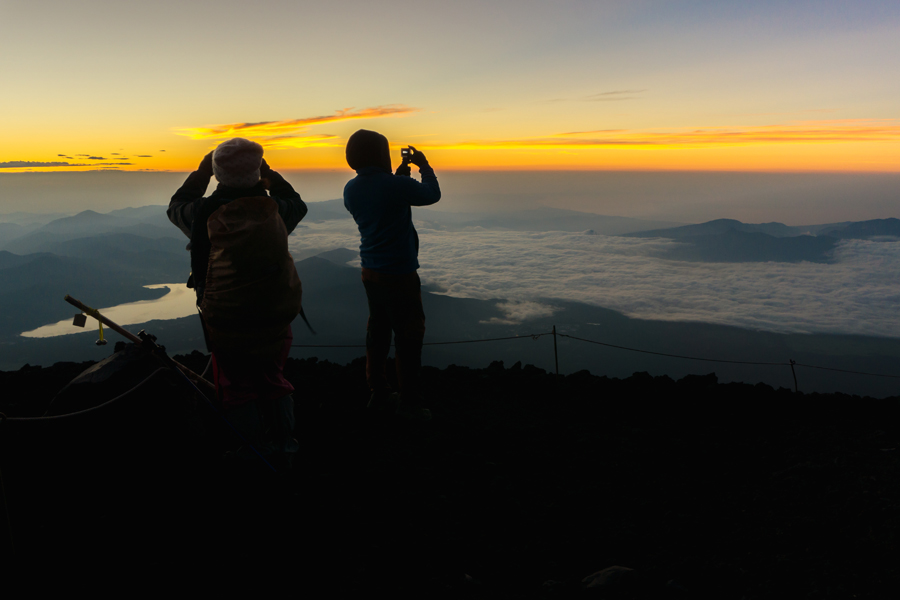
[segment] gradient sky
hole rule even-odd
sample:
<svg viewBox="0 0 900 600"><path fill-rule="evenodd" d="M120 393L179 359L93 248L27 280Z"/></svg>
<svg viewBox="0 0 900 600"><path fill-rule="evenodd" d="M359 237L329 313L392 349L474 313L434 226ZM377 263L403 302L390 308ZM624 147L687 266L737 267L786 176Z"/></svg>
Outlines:
<svg viewBox="0 0 900 600"><path fill-rule="evenodd" d="M900 171L900 1L611 1L563 0L429 1L200 1L0 0L0 171L115 169L190 170L222 140L239 135L264 143L268 161L277 168L346 169L342 149L349 134L361 127L383 131L395 145L416 144L442 169L478 168Z"/></svg>

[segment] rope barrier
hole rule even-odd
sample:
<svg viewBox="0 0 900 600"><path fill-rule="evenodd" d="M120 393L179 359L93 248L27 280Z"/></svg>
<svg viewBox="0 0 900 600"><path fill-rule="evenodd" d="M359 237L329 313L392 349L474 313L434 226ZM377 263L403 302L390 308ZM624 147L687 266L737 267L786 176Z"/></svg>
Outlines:
<svg viewBox="0 0 900 600"><path fill-rule="evenodd" d="M170 371L180 376L191 385L197 395L205 400L207 404L234 432L274 473L274 468L258 451L212 403L190 380L184 373L177 369L163 366L158 368L138 384L114 398L94 407L63 415L59 415L35 417L8 417L4 414L0 413L3 422L9 421L16 422L57 420L72 417L99 410L116 402L134 392L162 371Z"/></svg>
<svg viewBox="0 0 900 600"><path fill-rule="evenodd" d="M542 333L472 340L464 340L433 342L425 342L422 346L476 343L520 339L529 339L536 340L544 336L557 336L616 349L672 358L709 362L758 366L775 366L788 367L793 366L791 362L779 362L745 361L699 357L658 352L612 344L551 331ZM793 362L794 366L851 374L900 379L900 375L892 375L826 367ZM293 344L291 348L367 348L364 344L351 345Z"/></svg>
<svg viewBox="0 0 900 600"><path fill-rule="evenodd" d="M661 356L709 362L717 362L739 364L769 366L789 366L789 363L777 362L758 362L740 361L721 359L713 359L680 355L670 354L644 350L610 344L582 338L565 334L558 333L559 336L608 347L636 352Z"/></svg>
<svg viewBox="0 0 900 600"><path fill-rule="evenodd" d="M169 367L159 367L139 383L133 387L112 399L93 407L72 413L61 415L56 415L36 417L5 417L4 420L12 422L39 421L57 420L72 417L99 410L116 402L134 392L162 371L168 371Z"/></svg>
<svg viewBox="0 0 900 600"><path fill-rule="evenodd" d="M437 345L461 344L487 342L517 339L529 339L536 340L543 336L552 335L551 331L546 333L532 334L523 335L473 340L466 340L435 342L425 342L422 346ZM301 348L366 348L366 345L310 345L294 344L290 347Z"/></svg>
<svg viewBox="0 0 900 600"><path fill-rule="evenodd" d="M794 364L798 366L816 369L846 373L863 375L890 378L900 378L900 375L892 375L873 373L849 370L811 365L799 363Z"/></svg>
<svg viewBox="0 0 900 600"><path fill-rule="evenodd" d="M423 343L423 345L438 345L457 344L470 343L487 342L516 339L527 339L538 340L540 337L553 334L549 331L548 333L530 334L523 336L515 336L492 338L477 340L450 341L444 342L433 342Z"/></svg>

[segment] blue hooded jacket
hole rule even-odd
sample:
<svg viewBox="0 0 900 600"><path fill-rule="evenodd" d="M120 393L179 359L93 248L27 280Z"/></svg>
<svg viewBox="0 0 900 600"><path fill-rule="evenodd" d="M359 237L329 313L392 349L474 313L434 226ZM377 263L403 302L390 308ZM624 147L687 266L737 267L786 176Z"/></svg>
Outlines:
<svg viewBox="0 0 900 600"><path fill-rule="evenodd" d="M430 206L440 200L441 192L434 171L427 163L419 167L422 183L418 182L407 175L390 173L390 156L386 156L387 139L375 133L380 139L365 140L367 145L376 144L381 147L383 139L383 151L375 153L380 157L376 160L358 160L358 155L352 153L353 148L348 142L348 162L357 172L357 176L346 184L343 195L345 206L354 218L361 236L360 252L362 267L383 273L403 274L413 272L418 269L418 237L412 222L411 206Z"/></svg>

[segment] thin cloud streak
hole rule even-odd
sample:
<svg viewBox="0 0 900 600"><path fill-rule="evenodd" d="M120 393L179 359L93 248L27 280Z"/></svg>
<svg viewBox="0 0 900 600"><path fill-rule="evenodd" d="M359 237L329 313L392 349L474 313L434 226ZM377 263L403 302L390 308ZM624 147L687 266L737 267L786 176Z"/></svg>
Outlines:
<svg viewBox="0 0 900 600"><path fill-rule="evenodd" d="M617 96L636 94L641 93L646 91L646 89L641 89L637 90L620 90L604 92L587 96L585 99L600 98L600 97Z"/></svg>
<svg viewBox="0 0 900 600"><path fill-rule="evenodd" d="M72 167L93 166L95 165L81 164L74 164L66 162L54 161L49 162L29 161L7 161L3 162L0 162L0 169L38 168L53 167Z"/></svg>
<svg viewBox="0 0 900 600"><path fill-rule="evenodd" d="M104 167L104 171L108 167L133 166L134 163L128 162L106 162L84 163L73 163L58 161L17 161L10 161L0 162L0 169L36 169L57 168Z"/></svg>
<svg viewBox="0 0 900 600"><path fill-rule="evenodd" d="M319 135L301 136L292 135L274 136L259 141L264 148L271 149L303 148L314 147L338 147L344 145L341 143L334 143L338 136L330 134L317 134Z"/></svg>
<svg viewBox="0 0 900 600"><path fill-rule="evenodd" d="M479 140L441 146L450 149L520 149L553 147L558 148L632 147L697 147L795 143L900 142L900 119L849 120L805 121L777 125L728 128L721 127L667 132L647 132L628 130L601 130L559 133L549 137L506 140ZM580 136L606 133L603 137L580 138Z"/></svg>
<svg viewBox="0 0 900 600"><path fill-rule="evenodd" d="M638 90L621 90L598 93L584 97L582 100L590 102L600 102L623 101L639 99L636 95L645 92L647 89L642 89Z"/></svg>
<svg viewBox="0 0 900 600"><path fill-rule="evenodd" d="M184 128L176 129L176 133L196 140L241 137L271 137L302 133L308 128L315 125L360 119L367 119L407 115L418 111L420 109L403 105L385 105L376 107L357 109L349 108L338 110L332 115L327 115L280 121L268 121L252 123L237 123L191 128Z"/></svg>
<svg viewBox="0 0 900 600"><path fill-rule="evenodd" d="M633 90L616 90L598 93L576 98L556 98L543 101L543 103L573 102L577 101L584 102L597 102L618 101L639 99L636 95L648 91L645 89L637 89Z"/></svg>

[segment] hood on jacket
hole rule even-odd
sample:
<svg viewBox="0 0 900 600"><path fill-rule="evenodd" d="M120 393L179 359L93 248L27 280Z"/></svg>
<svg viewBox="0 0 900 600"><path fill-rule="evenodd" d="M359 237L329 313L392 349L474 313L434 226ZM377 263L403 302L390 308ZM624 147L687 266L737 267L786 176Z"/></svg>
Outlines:
<svg viewBox="0 0 900 600"><path fill-rule="evenodd" d="M346 148L346 158L349 166L356 171L366 167L378 167L384 169L388 172L392 171L388 139L384 135L370 130L360 129L350 136Z"/></svg>

